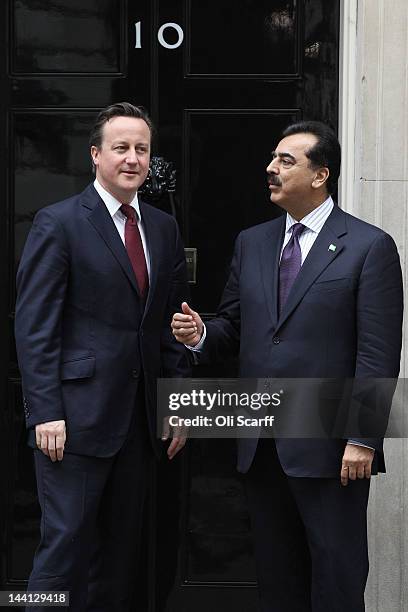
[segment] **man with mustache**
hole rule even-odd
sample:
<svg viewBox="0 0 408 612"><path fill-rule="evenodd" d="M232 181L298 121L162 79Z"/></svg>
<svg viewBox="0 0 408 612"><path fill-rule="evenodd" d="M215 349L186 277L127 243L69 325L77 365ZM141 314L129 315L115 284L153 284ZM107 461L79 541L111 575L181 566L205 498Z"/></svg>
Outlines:
<svg viewBox="0 0 408 612"><path fill-rule="evenodd" d="M289 126L284 132L267 169L270 198L287 213L276 220L245 230L237 239L229 277L216 318L204 325L199 315L185 303L173 318L172 327L175 337L195 351L199 359L221 360L227 355L239 353L240 376L250 378L304 378L363 379L396 378L399 372L402 318L402 280L398 254L393 239L380 229L343 212L332 200L340 172L341 150L335 134L321 122L306 121ZM254 540L261 610L265 612L363 612L368 566L366 514L371 475L384 470L383 439L352 437L345 439L238 439L238 470L244 473Z"/></svg>
<svg viewBox="0 0 408 612"><path fill-rule="evenodd" d="M42 512L41 541L36 551L28 591L70 591L70 610L77 612L124 612L132 610L144 505L153 459L162 455L162 443L156 439L156 380L159 375L175 377L190 375L189 361L183 348L174 340L170 328L171 316L188 292L184 251L175 219L143 202L137 194L149 171L152 124L145 110L123 101L101 110L90 135L90 153L97 178L82 193L38 211L27 240L17 274L16 341L23 386L25 417L34 454L39 500ZM185 441L176 435L166 451L170 459L181 449Z"/></svg>

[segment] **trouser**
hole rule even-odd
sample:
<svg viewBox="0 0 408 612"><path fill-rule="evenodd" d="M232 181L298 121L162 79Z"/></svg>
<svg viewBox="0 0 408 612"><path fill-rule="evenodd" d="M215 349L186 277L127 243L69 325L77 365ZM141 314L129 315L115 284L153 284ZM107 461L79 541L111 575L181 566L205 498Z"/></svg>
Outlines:
<svg viewBox="0 0 408 612"><path fill-rule="evenodd" d="M130 610L140 548L143 510L153 459L153 453L145 419L134 419L125 442L117 454L109 458L101 458L65 453L62 461L54 463L40 451L34 451L39 501L42 511L40 543L36 551L28 586L28 591L70 591L70 609L74 612L125 612ZM26 609L48 612L52 607L33 607Z"/></svg>
<svg viewBox="0 0 408 612"><path fill-rule="evenodd" d="M257 570L261 612L364 612L364 592L368 574L367 523L366 517L369 489L369 479L352 481L344 488L340 483L340 478L298 478L286 476L281 467L273 440L261 439L253 463L245 478L246 489L251 520Z"/></svg>

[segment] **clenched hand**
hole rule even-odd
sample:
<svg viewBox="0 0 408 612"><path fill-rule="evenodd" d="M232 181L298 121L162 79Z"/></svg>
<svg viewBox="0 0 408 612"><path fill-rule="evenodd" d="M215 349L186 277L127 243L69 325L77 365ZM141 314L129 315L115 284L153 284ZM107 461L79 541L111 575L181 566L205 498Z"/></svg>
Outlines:
<svg viewBox="0 0 408 612"><path fill-rule="evenodd" d="M342 485L347 486L349 479L353 480L366 478L370 478L371 474L371 468L374 455L374 451L370 448L365 447L348 443L345 448L342 462L341 475L341 481Z"/></svg>
<svg viewBox="0 0 408 612"><path fill-rule="evenodd" d="M63 459L63 455L66 438L66 429L64 420L57 420L59 421L54 421L37 424L35 428L37 448L40 450L54 462L57 460L60 461Z"/></svg>

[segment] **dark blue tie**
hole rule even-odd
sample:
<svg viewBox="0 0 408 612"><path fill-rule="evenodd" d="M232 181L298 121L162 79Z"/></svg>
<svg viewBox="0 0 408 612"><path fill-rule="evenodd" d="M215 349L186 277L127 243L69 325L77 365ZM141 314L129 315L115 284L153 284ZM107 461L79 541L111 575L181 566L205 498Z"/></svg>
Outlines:
<svg viewBox="0 0 408 612"><path fill-rule="evenodd" d="M281 314L284 305L288 297L291 288L301 267L301 251L299 243L299 238L305 227L302 223L295 223L292 227L292 236L282 252L279 274L279 314Z"/></svg>

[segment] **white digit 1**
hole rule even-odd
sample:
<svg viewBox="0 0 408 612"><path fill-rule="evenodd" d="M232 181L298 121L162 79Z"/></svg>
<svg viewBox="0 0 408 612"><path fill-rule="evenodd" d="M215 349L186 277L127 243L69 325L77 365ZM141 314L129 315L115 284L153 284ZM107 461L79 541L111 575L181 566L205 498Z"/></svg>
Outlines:
<svg viewBox="0 0 408 612"><path fill-rule="evenodd" d="M160 28L158 32L158 40L162 46L168 49L175 49L179 47L182 43L184 38L184 33L182 29L178 24L174 23L164 23ZM166 28L171 28L175 29L178 35L178 40L175 44L170 44L165 41L163 34Z"/></svg>
<svg viewBox="0 0 408 612"><path fill-rule="evenodd" d="M141 47L141 23L140 21L136 23L135 24L135 48L140 49Z"/></svg>

